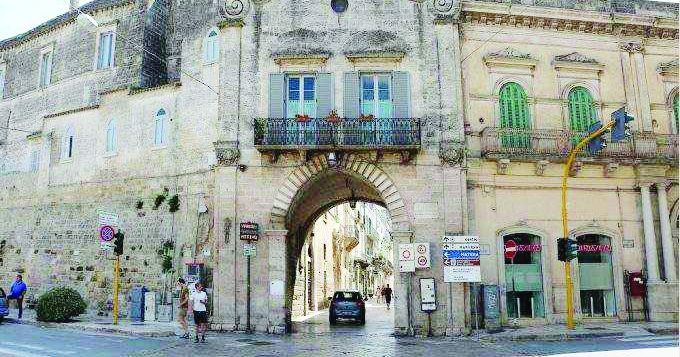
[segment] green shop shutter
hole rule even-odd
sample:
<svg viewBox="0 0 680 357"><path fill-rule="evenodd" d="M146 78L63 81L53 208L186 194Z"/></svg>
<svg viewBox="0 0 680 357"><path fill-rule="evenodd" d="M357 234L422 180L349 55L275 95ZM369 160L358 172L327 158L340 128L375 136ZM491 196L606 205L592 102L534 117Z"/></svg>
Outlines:
<svg viewBox="0 0 680 357"><path fill-rule="evenodd" d="M356 72L346 72L344 75L343 102L343 116L346 118L358 118L360 113L359 109L360 103L360 85L359 74Z"/></svg>
<svg viewBox="0 0 680 357"><path fill-rule="evenodd" d="M393 72L392 78L393 90L392 96L393 102L393 118L410 118L410 89L409 72Z"/></svg>
<svg viewBox="0 0 680 357"><path fill-rule="evenodd" d="M329 73L320 73L316 75L317 97L317 117L322 118L327 117L334 108L334 76Z"/></svg>
<svg viewBox="0 0 680 357"><path fill-rule="evenodd" d="M284 118L285 116L284 93L285 95L285 78L284 74L276 73L271 73L269 80L269 118Z"/></svg>

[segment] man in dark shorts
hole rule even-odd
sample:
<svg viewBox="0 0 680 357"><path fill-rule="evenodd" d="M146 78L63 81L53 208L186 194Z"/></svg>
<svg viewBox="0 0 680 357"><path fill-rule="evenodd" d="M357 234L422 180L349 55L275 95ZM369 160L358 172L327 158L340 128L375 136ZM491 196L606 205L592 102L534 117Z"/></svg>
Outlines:
<svg viewBox="0 0 680 357"><path fill-rule="evenodd" d="M390 309L390 305L392 296L392 290L389 285L388 283L387 285L384 289L383 287L383 293L387 307L388 311Z"/></svg>
<svg viewBox="0 0 680 357"><path fill-rule="evenodd" d="M207 295L205 291L202 283L196 283L196 292L191 296L194 319L196 327L196 336L194 342L198 344L200 334L201 342L205 342L205 332L207 329Z"/></svg>

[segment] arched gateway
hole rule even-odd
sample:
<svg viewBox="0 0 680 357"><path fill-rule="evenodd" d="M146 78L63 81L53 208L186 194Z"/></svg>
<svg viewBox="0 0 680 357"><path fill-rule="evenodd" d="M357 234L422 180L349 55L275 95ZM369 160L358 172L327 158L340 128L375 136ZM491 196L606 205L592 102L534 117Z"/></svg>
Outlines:
<svg viewBox="0 0 680 357"><path fill-rule="evenodd" d="M290 322L290 317L296 273L295 268L310 227L318 217L328 209L338 204L349 201L363 201L375 203L386 207L389 212L393 226L400 231L408 230L409 222L405 205L393 181L378 165L371 163L369 159L359 154L349 153L343 154L333 153L316 155L304 164L293 170L278 190L271 213L271 226L274 230L285 234L286 267L285 272L285 321L287 326Z"/></svg>

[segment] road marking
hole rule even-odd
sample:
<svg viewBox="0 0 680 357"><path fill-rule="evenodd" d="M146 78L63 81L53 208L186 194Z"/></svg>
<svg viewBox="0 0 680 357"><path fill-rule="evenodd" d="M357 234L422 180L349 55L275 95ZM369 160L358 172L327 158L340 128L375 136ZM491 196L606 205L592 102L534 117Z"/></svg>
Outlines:
<svg viewBox="0 0 680 357"><path fill-rule="evenodd" d="M51 357L47 355L37 354L9 349L4 348L0 347L0 353L2 353L6 354L10 356L19 357Z"/></svg>
<svg viewBox="0 0 680 357"><path fill-rule="evenodd" d="M16 347L50 353L55 353L61 355L69 355L77 353L74 351L61 351L47 350L46 348L38 346L9 342L2 342L3 345L12 346L12 347Z"/></svg>
<svg viewBox="0 0 680 357"><path fill-rule="evenodd" d="M657 340L672 339L676 339L676 337L674 336L642 336L644 337L640 337L626 338L618 339L619 341L628 342L646 341Z"/></svg>
<svg viewBox="0 0 680 357"><path fill-rule="evenodd" d="M638 342L638 344L645 345L662 345L669 344L678 345L678 340L672 339L674 340L662 340L652 341L642 342Z"/></svg>

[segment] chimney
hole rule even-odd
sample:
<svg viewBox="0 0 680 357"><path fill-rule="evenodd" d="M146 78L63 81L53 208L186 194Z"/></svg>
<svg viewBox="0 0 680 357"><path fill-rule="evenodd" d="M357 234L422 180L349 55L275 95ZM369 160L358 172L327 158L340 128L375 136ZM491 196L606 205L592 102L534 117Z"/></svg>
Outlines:
<svg viewBox="0 0 680 357"><path fill-rule="evenodd" d="M70 0L70 6L69 10L72 11L78 8L79 6L79 0Z"/></svg>

